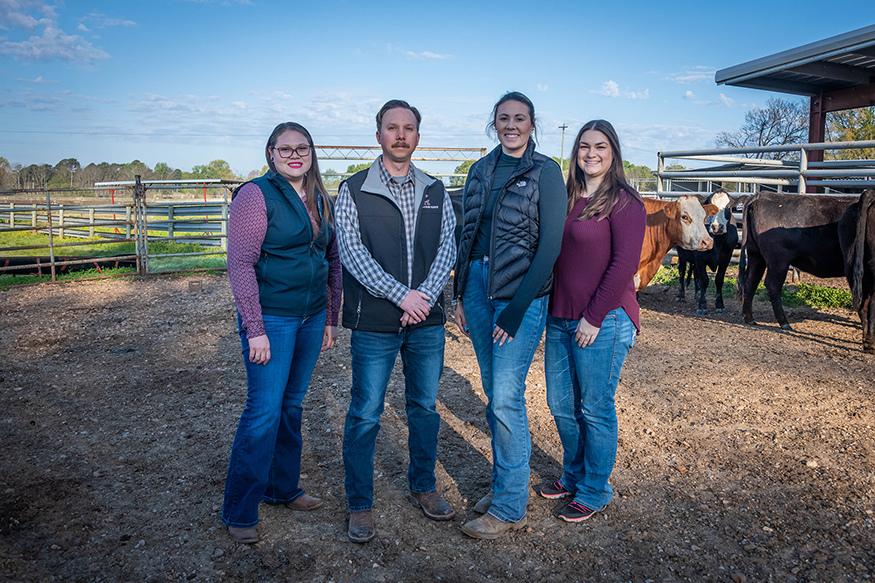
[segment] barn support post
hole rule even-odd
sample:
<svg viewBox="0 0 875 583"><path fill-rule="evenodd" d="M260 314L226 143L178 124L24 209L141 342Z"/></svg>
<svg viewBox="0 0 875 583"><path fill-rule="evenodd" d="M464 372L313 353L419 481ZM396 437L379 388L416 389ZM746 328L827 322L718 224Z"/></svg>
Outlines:
<svg viewBox="0 0 875 583"><path fill-rule="evenodd" d="M808 143L820 143L825 141L826 113L825 102L823 92L810 98L809 138ZM824 150L811 150L807 155L808 162L822 162L824 158ZM807 185L805 191L800 188L799 192L817 193L817 186ZM800 186L804 180L800 179Z"/></svg>

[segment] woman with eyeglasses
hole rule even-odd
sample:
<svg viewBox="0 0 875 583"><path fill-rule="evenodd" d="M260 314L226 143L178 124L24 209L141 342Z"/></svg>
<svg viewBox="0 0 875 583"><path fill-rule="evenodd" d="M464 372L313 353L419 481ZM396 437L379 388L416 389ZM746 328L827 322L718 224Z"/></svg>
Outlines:
<svg viewBox="0 0 875 583"><path fill-rule="evenodd" d="M342 289L340 260L336 244L331 202L323 186L311 135L302 125L288 121L277 126L270 135L265 151L269 172L238 187L231 201L229 219L227 269L238 313L238 321L248 387L246 404L234 439L227 477L222 517L232 538L239 543L257 543L258 505L262 500L302 511L317 509L322 503L320 499L305 493L299 484L302 448L302 405L319 353L332 347L338 334L338 316Z"/></svg>

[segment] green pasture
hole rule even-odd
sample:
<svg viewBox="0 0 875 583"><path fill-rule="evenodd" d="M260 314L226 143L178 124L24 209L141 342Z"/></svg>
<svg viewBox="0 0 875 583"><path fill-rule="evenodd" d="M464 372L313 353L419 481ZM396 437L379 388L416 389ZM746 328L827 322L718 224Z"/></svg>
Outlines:
<svg viewBox="0 0 875 583"><path fill-rule="evenodd" d="M86 239L54 236L53 240L54 244L73 243L87 243L83 245L55 248L55 255L58 260L68 257L93 257L98 258L122 255L135 255L135 247L133 241L123 242L108 241L97 237ZM153 258L149 258L149 271L153 272L208 268L224 268L226 264L225 254ZM49 245L49 235L26 232L0 232L0 248L42 245ZM165 254L207 252L215 250L207 246L170 241L148 242L149 256ZM39 276L25 276L0 273L0 286L12 285L50 280L50 275ZM49 255L49 248L38 248L12 251L0 251L0 256L25 256L32 257ZM59 274L57 279L72 279L92 277L102 275L95 269ZM103 269L103 275L113 275L136 271L132 268L118 268L114 269ZM148 236L166 236L165 232L150 232Z"/></svg>
<svg viewBox="0 0 875 583"><path fill-rule="evenodd" d="M851 292L846 290L800 283L791 285L785 285L782 290L782 302L785 307L792 307L807 306L821 308L834 307L852 309L853 304ZM667 267L663 265L652 280L651 284L667 285L675 288L679 286L679 272L676 266ZM724 285L724 297L735 294L737 277L726 275ZM764 286L761 282L755 295L755 300L768 302L768 294ZM713 297L716 291L713 281L706 291L708 296ZM693 285L691 281L689 289L692 289Z"/></svg>

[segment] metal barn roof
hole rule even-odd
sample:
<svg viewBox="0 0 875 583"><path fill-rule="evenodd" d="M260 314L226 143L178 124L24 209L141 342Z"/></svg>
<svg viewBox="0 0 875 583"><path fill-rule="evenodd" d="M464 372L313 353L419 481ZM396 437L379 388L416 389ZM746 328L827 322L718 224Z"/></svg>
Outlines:
<svg viewBox="0 0 875 583"><path fill-rule="evenodd" d="M720 84L802 95L812 96L870 85L875 81L875 24L863 28L724 69L716 72L715 81Z"/></svg>

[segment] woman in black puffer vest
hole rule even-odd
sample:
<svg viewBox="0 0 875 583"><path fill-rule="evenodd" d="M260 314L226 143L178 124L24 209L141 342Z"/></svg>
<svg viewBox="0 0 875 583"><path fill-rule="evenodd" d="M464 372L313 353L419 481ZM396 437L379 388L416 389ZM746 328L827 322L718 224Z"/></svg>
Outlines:
<svg viewBox="0 0 875 583"><path fill-rule="evenodd" d="M491 539L526 525L531 443L524 397L526 375L545 329L548 295L552 284L551 270L560 250L567 195L559 166L550 158L533 150L536 124L533 104L524 94L513 92L506 94L495 104L487 130L498 137L500 145L470 168L463 197L463 223L455 274L455 320L463 334L471 338L479 364L483 387L488 400L486 415L492 438L493 461L492 488L473 509L484 515L463 525L462 530L471 537Z"/></svg>

